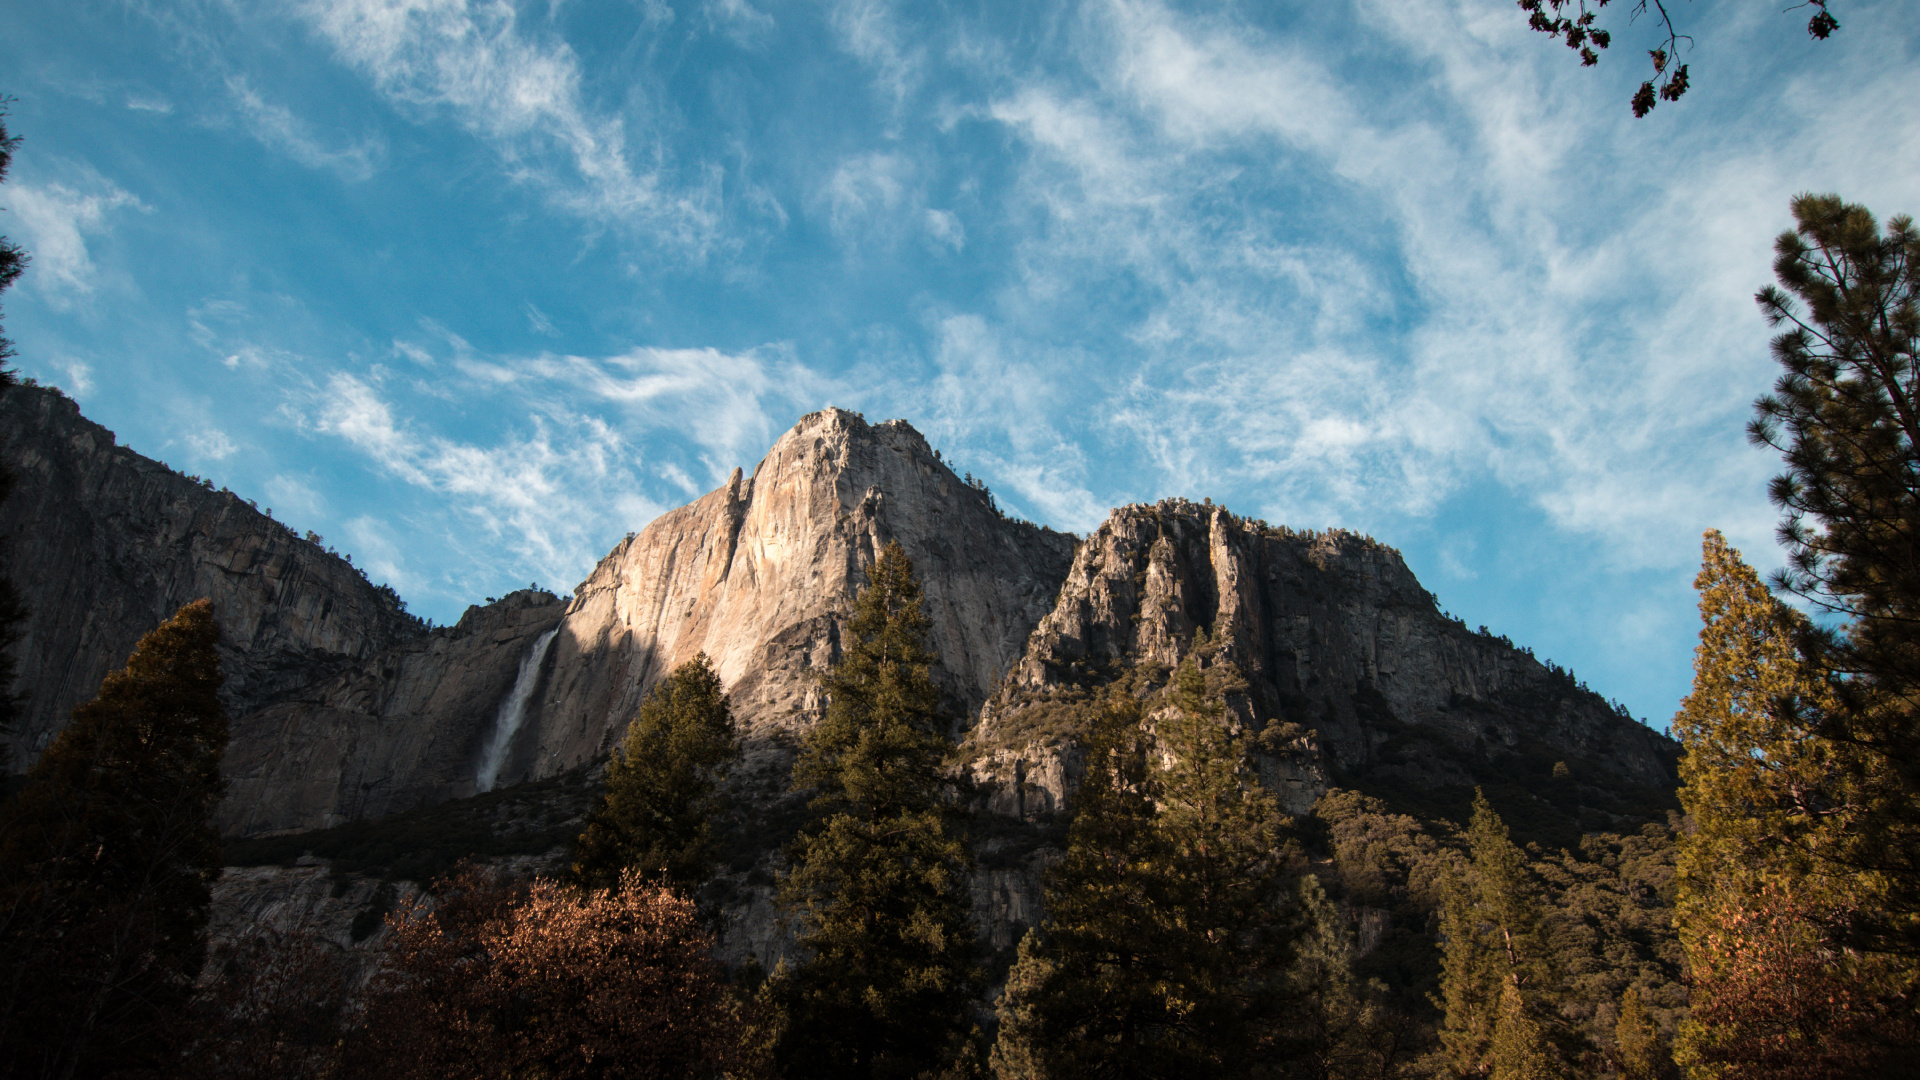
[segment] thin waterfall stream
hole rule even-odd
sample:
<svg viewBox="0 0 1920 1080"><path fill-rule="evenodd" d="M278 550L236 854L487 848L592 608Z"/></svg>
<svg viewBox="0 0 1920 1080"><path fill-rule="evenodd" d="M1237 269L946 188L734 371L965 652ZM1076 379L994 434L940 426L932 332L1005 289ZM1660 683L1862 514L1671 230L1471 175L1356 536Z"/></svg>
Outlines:
<svg viewBox="0 0 1920 1080"><path fill-rule="evenodd" d="M476 777L476 790L481 793L490 792L495 786L514 737L524 723L527 706L538 682L542 663L559 630L558 626L539 637L520 665L512 691L499 707L493 736L486 750Z"/></svg>

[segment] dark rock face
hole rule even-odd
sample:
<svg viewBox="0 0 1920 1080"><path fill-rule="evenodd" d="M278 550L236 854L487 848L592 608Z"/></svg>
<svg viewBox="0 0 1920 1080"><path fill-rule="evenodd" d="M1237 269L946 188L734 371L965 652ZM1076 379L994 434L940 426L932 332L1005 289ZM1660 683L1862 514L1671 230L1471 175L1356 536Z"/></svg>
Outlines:
<svg viewBox="0 0 1920 1080"><path fill-rule="evenodd" d="M974 763L977 777L997 783L996 810L1031 818L1060 807L1074 778L1070 747L1027 748L997 733L1021 728L1021 717L1057 687L1094 682L1126 665L1176 666L1202 634L1249 679L1241 720L1254 732L1271 722L1296 725L1290 746L1262 764L1283 802L1299 814L1331 785L1464 786L1492 778L1510 757L1565 761L1573 774L1619 785L1671 790L1676 782L1676 743L1616 712L1599 697L1504 640L1479 634L1443 615L1394 550L1350 532L1298 533L1234 517L1223 508L1169 499L1156 505L1123 507L1081 544L1053 610L1038 626L1023 657L986 709L975 742L992 749Z"/></svg>
<svg viewBox="0 0 1920 1080"><path fill-rule="evenodd" d="M93 697L106 673L122 666L139 639L192 599L210 597L223 632L224 697L238 737L245 733L241 716L422 633L417 623L343 560L309 543L228 492L211 490L115 443L111 432L81 416L76 404L53 390L19 386L0 396L0 457L17 475L18 487L0 511L0 531L11 536L10 575L32 609L18 653L25 717L12 738L15 769L30 766L65 723L73 707Z"/></svg>
<svg viewBox="0 0 1920 1080"><path fill-rule="evenodd" d="M435 629L382 652L336 676L239 719L222 768L231 784L217 822L225 836L249 836L327 827L475 794L477 773L501 711L535 642L558 624L566 603L553 595L524 589L485 607L470 607L455 626ZM499 778L502 784L552 774L531 762L509 763ZM532 670L529 677L540 680L545 670Z"/></svg>

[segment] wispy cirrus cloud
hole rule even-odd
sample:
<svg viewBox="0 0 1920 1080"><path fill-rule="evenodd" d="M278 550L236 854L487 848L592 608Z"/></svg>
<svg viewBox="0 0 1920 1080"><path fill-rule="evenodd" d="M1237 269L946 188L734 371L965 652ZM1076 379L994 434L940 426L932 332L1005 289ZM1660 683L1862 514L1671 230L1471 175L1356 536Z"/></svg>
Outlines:
<svg viewBox="0 0 1920 1080"><path fill-rule="evenodd" d="M450 365L463 386L456 394L443 385L413 391L425 401L445 396L467 401L494 396L520 405L514 421L484 441L453 433L407 406L406 382L378 369L368 374L336 372L318 386L294 392L290 405L297 423L315 433L342 441L391 477L446 501L497 541L507 544L523 566L551 581L578 581L602 554L609 538L644 525L668 506L716 485L733 466L751 467L797 413L793 403L826 384L775 347L736 355L709 349L639 349L606 358L552 355L487 359L462 350ZM418 580L416 568L399 572Z"/></svg>
<svg viewBox="0 0 1920 1080"><path fill-rule="evenodd" d="M1835 150L1824 127L1786 146L1754 129L1741 152L1670 160L1664 143L1617 108L1600 113L1546 52L1527 51L1527 27L1457 3L1369 5L1362 15L1404 49L1396 63L1442 70L1439 91L1412 102L1393 80L1356 81L1313 43L1265 33L1232 13L1198 13L1147 0L1102 0L1080 8L1076 69L1028 75L1001 87L986 110L1029 151L1010 197L1036 224L1020 242L1019 301L989 316L1015 351L1043 350L1054 333L1029 311L1087 295L1121 294L1119 355L1080 384L1109 434L1124 433L1156 468L1157 486L1257 491L1272 516L1370 523L1427 516L1465 485L1490 480L1514 491L1571 533L1596 537L1628 564L1689 559L1701 515L1752 526L1762 464L1739 450L1738 428L1750 391L1729 393L1728 370L1764 383L1764 333L1744 301L1765 266L1765 232L1751 222L1784 216L1780 162ZM1893 104L1876 130L1907 131L1920 124L1920 108ZM1911 69L1880 67L1890 97L1913 103ZM1875 153L1857 144L1832 155L1837 161L1872 162ZM1725 125L1684 113L1678 124Z"/></svg>
<svg viewBox="0 0 1920 1080"><path fill-rule="evenodd" d="M54 307L65 309L73 300L91 294L96 286L97 271L89 252L89 238L110 234L114 212L129 209L146 213L150 208L138 197L90 169L81 169L73 182L10 183L5 193L7 207L20 224L15 235L34 259L23 284L43 294Z"/></svg>
<svg viewBox="0 0 1920 1080"><path fill-rule="evenodd" d="M242 75L231 75L225 83L241 126L263 144L288 156L307 167L332 171L347 181L364 181L372 175L384 148L377 139L369 137L352 144L337 148L326 145L307 123L285 106L266 101Z"/></svg>
<svg viewBox="0 0 1920 1080"><path fill-rule="evenodd" d="M513 551L516 559L555 580L576 580L599 554L594 541L605 537L603 517L611 507L599 499L611 491L636 488L628 464L640 457L626 439L602 419L550 407L534 411L489 445L438 434L398 415L392 403L370 381L349 373L335 373L305 404L313 431L341 439L391 476L447 500L470 522ZM629 494L614 504L621 511L655 515L659 508Z"/></svg>
<svg viewBox="0 0 1920 1080"><path fill-rule="evenodd" d="M300 9L345 63L366 75L389 100L428 111L446 110L467 130L489 143L513 177L540 187L562 210L597 223L637 227L688 250L701 251L715 240L719 221L717 180L708 172L695 168L691 184L675 183L663 148L643 137L636 146L620 113L596 108L586 97L579 57L565 39L523 23L513 5L472 0L328 0L306 4Z"/></svg>

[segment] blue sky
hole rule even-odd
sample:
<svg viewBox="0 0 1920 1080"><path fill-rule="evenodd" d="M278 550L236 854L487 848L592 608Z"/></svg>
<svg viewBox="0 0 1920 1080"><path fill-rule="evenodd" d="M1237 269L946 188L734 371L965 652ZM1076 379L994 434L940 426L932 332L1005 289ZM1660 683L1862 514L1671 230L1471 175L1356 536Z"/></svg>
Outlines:
<svg viewBox="0 0 1920 1080"><path fill-rule="evenodd" d="M436 621L529 581L570 588L619 537L752 465L800 415L829 403L911 422L1018 514L1083 534L1117 504L1183 494L1294 527L1349 526L1396 545L1447 609L1571 667L1597 690L1663 725L1689 682L1699 532L1719 526L1759 564L1777 564L1763 484L1775 461L1744 443L1742 423L1774 374L1753 302L1794 192L1835 190L1886 215L1920 210L1920 24L1905 1L1846 0L1832 41L1809 42L1803 12L1732 0L1681 5L1694 90L1636 123L1625 108L1653 34L1609 9L1616 46L1598 69L1582 69L1505 0L1373 0L1328 4L999 3L893 4L878 0L333 0L329 2L16 0L0 5L0 80L23 144L1 198L0 228L36 257L4 305L22 373L62 387L133 448L237 490L298 529L315 529Z"/></svg>

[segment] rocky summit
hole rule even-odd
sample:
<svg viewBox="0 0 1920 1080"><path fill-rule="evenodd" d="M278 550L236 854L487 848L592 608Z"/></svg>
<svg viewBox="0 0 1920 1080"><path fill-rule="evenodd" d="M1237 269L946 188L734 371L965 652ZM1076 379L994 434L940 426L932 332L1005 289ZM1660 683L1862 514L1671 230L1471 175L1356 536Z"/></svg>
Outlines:
<svg viewBox="0 0 1920 1080"><path fill-rule="evenodd" d="M349 563L228 492L133 453L56 391L18 386L0 400L0 453L22 482L4 510L19 584L32 610L19 651L27 720L13 736L15 768L25 768L143 635L188 600L210 596L222 628L232 735L220 827L232 838L269 837L375 819L591 768L606 757L650 688L676 666L704 651L728 688L746 751L737 791L728 952L766 952L775 938L767 870L793 815L785 784L797 736L824 714L817 675L833 665L864 569L890 541L904 546L923 582L963 774L991 819L975 893L989 938L1002 948L1037 917L1038 874L1078 775L1077 741L1056 703L1129 669L1171 669L1197 647L1245 675L1233 712L1259 739L1262 775L1292 813L1304 813L1331 787L1352 787L1430 806L1460 802L1475 783L1526 786L1549 824L1614 829L1672 798L1677 747L1527 651L1449 618L1391 548L1351 532L1296 532L1181 499L1119 509L1084 539L1006 517L985 489L958 476L911 425L830 409L803 417L751 471L621 539L568 598L527 590L469 610L451 627L427 627Z"/></svg>

